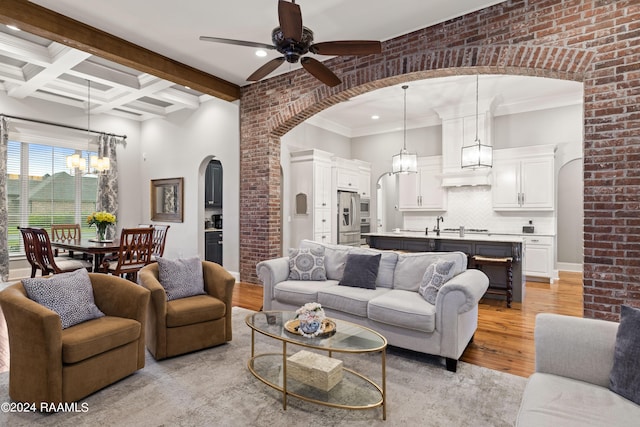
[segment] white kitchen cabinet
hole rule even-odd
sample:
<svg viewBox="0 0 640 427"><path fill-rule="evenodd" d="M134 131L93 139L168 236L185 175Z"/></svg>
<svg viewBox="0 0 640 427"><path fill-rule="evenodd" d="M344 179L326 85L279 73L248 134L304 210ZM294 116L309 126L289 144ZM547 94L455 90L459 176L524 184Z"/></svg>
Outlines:
<svg viewBox="0 0 640 427"><path fill-rule="evenodd" d="M291 153L290 173L291 173L290 185L294 211L291 217L291 232L292 244L297 245L302 239L310 239L330 243L336 242L332 237L332 219L336 214L336 210L331 201L333 193L332 186L332 154L319 150L314 149ZM295 202L297 198L306 199L307 203L306 209L299 209Z"/></svg>
<svg viewBox="0 0 640 427"><path fill-rule="evenodd" d="M549 146L543 147L529 147L513 149L495 150L494 155L492 194L493 210L554 210L555 191L554 148Z"/></svg>
<svg viewBox="0 0 640 427"><path fill-rule="evenodd" d="M362 198L371 198L371 168L370 163L365 162L357 160L359 176L358 192Z"/></svg>
<svg viewBox="0 0 640 427"><path fill-rule="evenodd" d="M554 238L550 236L525 236L523 239L525 245L524 256L524 267L526 276L544 278L552 282L555 276L554 265Z"/></svg>
<svg viewBox="0 0 640 427"><path fill-rule="evenodd" d="M432 156L434 157L418 158L418 173L400 174L398 177L398 206L400 210L407 211L444 211L447 207L447 192L445 188L441 186L442 156Z"/></svg>
<svg viewBox="0 0 640 427"><path fill-rule="evenodd" d="M336 167L336 182L337 190L358 192L360 180L360 176L357 163L355 161L336 157L334 159L334 163Z"/></svg>

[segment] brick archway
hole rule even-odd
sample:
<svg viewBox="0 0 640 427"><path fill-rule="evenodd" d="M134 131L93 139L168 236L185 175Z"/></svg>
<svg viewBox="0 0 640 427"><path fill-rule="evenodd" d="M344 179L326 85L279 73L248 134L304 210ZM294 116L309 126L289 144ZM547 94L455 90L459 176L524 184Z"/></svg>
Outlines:
<svg viewBox="0 0 640 427"><path fill-rule="evenodd" d="M595 202L615 199L615 192L600 189L617 178L630 194L640 186L640 182L623 181L618 166L628 169L626 152L631 156L637 151L627 148L616 157L616 148L640 143L631 130L640 127L633 105L638 105L640 78L630 65L638 60L628 40L639 37L637 28L628 35L625 23L631 25L640 13L637 8L616 2L599 6L586 1L570 7L559 0L533 6L510 1L384 42L382 55L354 58L334 58L326 63L344 81L339 87L330 88L320 85L302 69L243 88L241 99L241 193L240 246L241 280L256 283L255 264L261 260L280 256L280 137L305 120L322 110L357 95L380 88L413 80L450 75L483 73L528 75L579 81L584 82L585 136L585 317L617 318L620 303L627 301L640 305L640 288L628 282L640 272L620 264L627 252L615 252L615 242L603 243L596 237L617 225L640 227L626 218L634 217L635 204L621 204L620 209L626 212L617 223L596 224L606 208ZM599 295L613 296L603 304L598 303ZM640 253L640 242L627 247ZM620 104L620 97L630 101ZM591 156L605 156L597 161Z"/></svg>

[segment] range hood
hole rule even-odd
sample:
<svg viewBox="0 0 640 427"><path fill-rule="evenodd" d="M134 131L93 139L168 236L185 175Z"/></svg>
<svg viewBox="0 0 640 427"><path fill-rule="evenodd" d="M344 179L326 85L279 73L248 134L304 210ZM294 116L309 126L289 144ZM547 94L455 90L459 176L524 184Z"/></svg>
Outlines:
<svg viewBox="0 0 640 427"><path fill-rule="evenodd" d="M482 169L470 170L462 170L458 172L450 172L444 173L440 176L441 180L441 186L446 187L477 186L491 186L491 170L487 168Z"/></svg>

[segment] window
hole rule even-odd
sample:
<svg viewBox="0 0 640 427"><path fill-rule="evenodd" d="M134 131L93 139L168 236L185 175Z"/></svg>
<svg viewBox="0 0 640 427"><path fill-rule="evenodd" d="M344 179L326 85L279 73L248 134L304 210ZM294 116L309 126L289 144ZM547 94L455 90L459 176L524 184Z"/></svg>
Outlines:
<svg viewBox="0 0 640 427"><path fill-rule="evenodd" d="M88 161L90 155L95 153L90 151L33 143L18 142L9 140L8 145L8 170L7 177L8 199L8 238L10 255L18 255L23 253L22 243L18 226L25 226L41 227L50 230L52 224L79 223L82 228L82 233L94 233L86 224L86 217L96 210L97 175L88 173L84 174L67 168L66 157L73 154L79 154Z"/></svg>

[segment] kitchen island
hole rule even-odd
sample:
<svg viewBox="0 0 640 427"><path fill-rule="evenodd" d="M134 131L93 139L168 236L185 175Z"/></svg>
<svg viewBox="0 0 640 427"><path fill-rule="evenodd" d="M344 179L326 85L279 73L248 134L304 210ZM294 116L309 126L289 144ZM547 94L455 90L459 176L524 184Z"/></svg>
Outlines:
<svg viewBox="0 0 640 427"><path fill-rule="evenodd" d="M424 232L404 231L398 232L384 232L366 233L361 235L367 239L367 244L373 248L387 250L399 250L411 252L439 252L460 251L465 253L469 256L478 255L490 257L512 257L513 278L512 282L513 290L513 301L522 302L525 293L524 284L525 284L523 262L523 238L519 236L494 234L472 234L468 233L462 236L456 233L441 233L439 236L430 231L428 236ZM504 269L496 266L487 266L482 269L489 277L491 283L506 287L506 275Z"/></svg>

